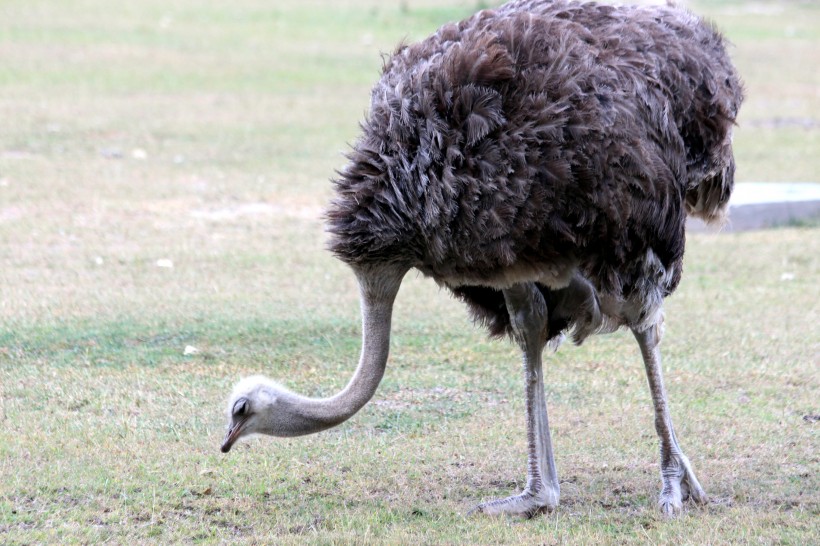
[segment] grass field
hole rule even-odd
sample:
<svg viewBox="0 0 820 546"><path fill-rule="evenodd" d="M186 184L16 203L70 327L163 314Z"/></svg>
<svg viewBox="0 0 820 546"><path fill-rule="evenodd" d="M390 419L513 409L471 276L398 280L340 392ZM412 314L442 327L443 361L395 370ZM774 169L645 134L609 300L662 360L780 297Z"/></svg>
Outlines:
<svg viewBox="0 0 820 546"><path fill-rule="evenodd" d="M591 339L581 348L566 346L547 360L548 403L563 494L556 513L526 521L465 516L472 505L522 487L525 445L518 351L508 343L490 342L434 283L409 275L397 300L391 361L375 399L348 423L329 432L295 440L251 439L224 457L218 450L224 429L223 404L231 386L242 375L263 372L310 396L328 395L345 385L359 351L359 311L353 275L325 251L320 211L330 196L329 180L355 134L381 63L379 55L403 38L414 40L489 3L470 1L198 1L3 0L0 11L0 544L200 542L319 543L557 543L820 544L820 422L820 228L816 224L759 232L690 236L683 283L668 303L665 366L678 435L713 503L667 522L656 513L658 458L650 401L636 344L626 333ZM820 168L820 7L814 2L703 1L690 6L717 21L731 41L748 94L735 139L739 181L816 181Z"/></svg>

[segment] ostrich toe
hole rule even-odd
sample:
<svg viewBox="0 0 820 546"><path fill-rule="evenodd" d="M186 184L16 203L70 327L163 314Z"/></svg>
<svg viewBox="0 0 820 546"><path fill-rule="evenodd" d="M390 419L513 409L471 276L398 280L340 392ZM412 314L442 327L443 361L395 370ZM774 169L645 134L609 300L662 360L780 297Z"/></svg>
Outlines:
<svg viewBox="0 0 820 546"><path fill-rule="evenodd" d="M520 494L511 496L506 498L496 499L480 504L471 510L469 514L481 513L488 515L503 515L520 516L529 519L539 514L552 512L558 506L559 494L546 486L536 493L526 490Z"/></svg>

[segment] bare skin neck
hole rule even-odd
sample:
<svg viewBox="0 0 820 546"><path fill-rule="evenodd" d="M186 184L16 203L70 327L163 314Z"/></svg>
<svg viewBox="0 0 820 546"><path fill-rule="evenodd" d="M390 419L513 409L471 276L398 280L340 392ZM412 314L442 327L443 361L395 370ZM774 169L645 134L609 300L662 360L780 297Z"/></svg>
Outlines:
<svg viewBox="0 0 820 546"><path fill-rule="evenodd" d="M363 328L363 342L359 363L352 378L344 389L332 397L320 399L309 398L291 392L279 393L276 415L270 416L272 420L270 433L280 436L298 436L318 432L339 424L349 418L364 406L373 396L384 374L389 351L392 307L402 279L407 267L390 266L385 268L354 268L359 281Z"/></svg>

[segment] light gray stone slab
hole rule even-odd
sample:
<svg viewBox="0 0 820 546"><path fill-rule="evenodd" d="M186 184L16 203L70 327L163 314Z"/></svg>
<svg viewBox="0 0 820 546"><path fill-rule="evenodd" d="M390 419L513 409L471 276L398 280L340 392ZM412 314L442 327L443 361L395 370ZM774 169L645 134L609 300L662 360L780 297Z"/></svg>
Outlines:
<svg viewBox="0 0 820 546"><path fill-rule="evenodd" d="M687 232L729 232L762 229L820 218L820 183L759 183L747 182L736 184L730 202L728 223L720 229L707 226L700 220L689 219L687 223Z"/></svg>

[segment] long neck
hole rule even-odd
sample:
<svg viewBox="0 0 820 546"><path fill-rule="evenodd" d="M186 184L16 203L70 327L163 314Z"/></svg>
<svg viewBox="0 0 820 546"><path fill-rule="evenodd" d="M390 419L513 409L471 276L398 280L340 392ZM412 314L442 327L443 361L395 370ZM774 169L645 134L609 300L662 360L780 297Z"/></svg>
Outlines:
<svg viewBox="0 0 820 546"><path fill-rule="evenodd" d="M352 378L344 389L330 398L316 399L291 394L282 402L287 406L283 408L289 416L289 435L300 435L313 433L335 426L351 417L372 398L383 376L388 358L393 303L407 267L389 266L378 268L354 268L359 282L363 329L363 343L358 365Z"/></svg>

